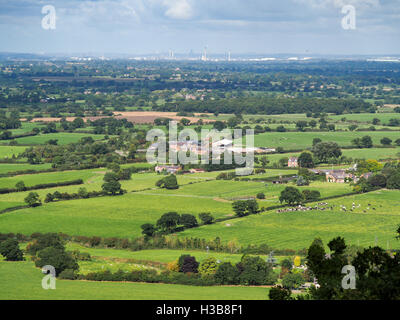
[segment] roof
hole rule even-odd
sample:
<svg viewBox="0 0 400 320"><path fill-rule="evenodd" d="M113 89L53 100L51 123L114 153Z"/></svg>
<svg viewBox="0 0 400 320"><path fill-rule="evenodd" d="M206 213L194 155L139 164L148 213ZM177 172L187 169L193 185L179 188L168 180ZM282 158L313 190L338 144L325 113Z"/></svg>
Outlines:
<svg viewBox="0 0 400 320"><path fill-rule="evenodd" d="M330 175L337 179L345 179L345 178L353 176L352 174L346 172L346 170L331 170L326 172L327 175Z"/></svg>
<svg viewBox="0 0 400 320"><path fill-rule="evenodd" d="M223 139L219 141L213 143L213 145L231 145L233 143L232 140L227 139Z"/></svg>
<svg viewBox="0 0 400 320"><path fill-rule="evenodd" d="M165 165L159 165L157 166L156 167L156 168L160 168L171 169L180 169L181 167L181 166Z"/></svg>

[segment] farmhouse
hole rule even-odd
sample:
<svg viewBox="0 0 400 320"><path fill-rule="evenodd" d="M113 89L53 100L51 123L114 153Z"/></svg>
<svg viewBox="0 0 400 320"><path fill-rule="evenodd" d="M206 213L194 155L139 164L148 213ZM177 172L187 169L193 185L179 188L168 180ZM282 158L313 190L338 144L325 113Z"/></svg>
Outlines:
<svg viewBox="0 0 400 320"><path fill-rule="evenodd" d="M169 144L170 149L176 152L188 152L188 151L199 155L207 153L207 146L203 145L201 142L197 141L187 140L189 141L170 141Z"/></svg>
<svg viewBox="0 0 400 320"><path fill-rule="evenodd" d="M362 178L368 179L371 175L372 177L372 172L365 173L361 175L358 177L353 173L351 172L352 168L348 169L350 170L340 169L335 170L321 169L309 169L309 171L315 174L325 174L327 183L328 182L339 183L344 183L352 181L357 183L359 179Z"/></svg>
<svg viewBox="0 0 400 320"><path fill-rule="evenodd" d="M197 149L199 146L199 142L197 141L191 141L187 140L189 141L170 141L169 144L170 149L171 149L177 152L182 151L188 151L197 150Z"/></svg>
<svg viewBox="0 0 400 320"><path fill-rule="evenodd" d="M212 150L209 150L209 141L196 141L192 140L184 141L170 141L169 144L170 150L177 152L191 152L195 154L200 155L206 154L212 151L212 153L217 155L222 153L226 151L233 153L252 153L250 152L259 153L264 153L275 152L275 149L268 148L250 147L233 146L232 140L226 139L222 139L211 144ZM157 144L153 144L151 148L155 150L158 146Z"/></svg>
<svg viewBox="0 0 400 320"><path fill-rule="evenodd" d="M155 172L160 173L164 171L166 171L168 173L174 174L182 169L181 166L173 166L163 165L159 165L155 167Z"/></svg>
<svg viewBox="0 0 400 320"><path fill-rule="evenodd" d="M326 181L329 182L339 183L343 183L355 180L355 175L351 173L347 173L346 170L332 170L327 172L326 173Z"/></svg>
<svg viewBox="0 0 400 320"><path fill-rule="evenodd" d="M296 157L290 157L288 161L288 167L298 167L298 158Z"/></svg>

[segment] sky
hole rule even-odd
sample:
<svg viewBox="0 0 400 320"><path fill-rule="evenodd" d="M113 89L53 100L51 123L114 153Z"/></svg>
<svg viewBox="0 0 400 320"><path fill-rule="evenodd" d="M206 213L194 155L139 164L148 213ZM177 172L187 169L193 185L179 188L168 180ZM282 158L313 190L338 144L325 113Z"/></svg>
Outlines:
<svg viewBox="0 0 400 320"><path fill-rule="evenodd" d="M106 55L111 53L138 54L154 54L172 50L177 53L200 52L206 47L210 55L217 53L223 54L230 51L232 55L248 53L276 54L281 53L296 53L305 55L322 54L376 54L381 55L400 54L400 0L11 0L0 0L0 52L48 53L93 53ZM43 6L54 6L56 16L54 29L48 29L48 11L42 12ZM354 7L354 16L348 11L341 11L349 6ZM355 16L354 28L350 28L352 20ZM43 29L43 18L46 25Z"/></svg>

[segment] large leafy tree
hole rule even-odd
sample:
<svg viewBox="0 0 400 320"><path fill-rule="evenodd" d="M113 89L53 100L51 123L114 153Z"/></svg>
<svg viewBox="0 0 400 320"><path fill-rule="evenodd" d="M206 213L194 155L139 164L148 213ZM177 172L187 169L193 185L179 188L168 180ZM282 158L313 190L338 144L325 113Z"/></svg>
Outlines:
<svg viewBox="0 0 400 320"><path fill-rule="evenodd" d="M173 190L174 189L178 189L179 187L176 176L172 174L168 176L161 179L156 182L156 186L159 187Z"/></svg>
<svg viewBox="0 0 400 320"><path fill-rule="evenodd" d="M219 265L214 277L218 284L238 284L239 282L239 277L240 273L238 269L229 262L225 262Z"/></svg>
<svg viewBox="0 0 400 320"><path fill-rule="evenodd" d="M360 174L366 173L369 172L376 172L380 171L383 167L383 165L379 162L378 161L373 159L368 159L370 160L361 160L358 162L357 163L357 173Z"/></svg>
<svg viewBox="0 0 400 320"><path fill-rule="evenodd" d="M302 203L304 199L302 194L298 189L294 187L288 186L281 192L279 199L281 203L285 202L289 204L289 205L293 205Z"/></svg>
<svg viewBox="0 0 400 320"><path fill-rule="evenodd" d="M356 295L358 299L377 300L400 300L400 259L399 255L391 256L383 249L379 247L370 247L357 255L352 262L357 272L357 283L355 295Z"/></svg>
<svg viewBox="0 0 400 320"><path fill-rule="evenodd" d="M294 289L298 288L305 283L305 281L302 275L298 273L289 273L285 275L282 280L282 286L287 289Z"/></svg>
<svg viewBox="0 0 400 320"><path fill-rule="evenodd" d="M339 158L342 154L342 152L339 146L336 142L320 142L313 146L311 151L318 160L323 163L327 162L329 158Z"/></svg>
<svg viewBox="0 0 400 320"><path fill-rule="evenodd" d="M144 224L141 226L142 230L142 234L148 237L153 237L156 231L157 230L153 224L146 223L148 224Z"/></svg>
<svg viewBox="0 0 400 320"><path fill-rule="evenodd" d="M387 188L390 189L400 189L400 172L399 172L390 176L387 180Z"/></svg>
<svg viewBox="0 0 400 320"><path fill-rule="evenodd" d="M198 224L197 220L194 215L188 214L182 214L180 218L179 223L182 225L186 228L192 228L198 226Z"/></svg>
<svg viewBox="0 0 400 320"><path fill-rule="evenodd" d="M162 231L167 232L171 232L175 229L178 224L180 220L180 216L178 213L174 212L169 212L162 215L161 218L158 219L157 224L157 225Z"/></svg>
<svg viewBox="0 0 400 320"><path fill-rule="evenodd" d="M320 286L318 289L312 287L311 294L314 299L333 299L338 295L342 294L344 289L342 288L341 283L343 276L341 272L343 266L347 265L347 260L344 253L346 248L346 246L343 238L338 237L329 242L328 246L331 251L330 257L326 255L324 248L321 243L317 241L313 242L308 250L307 259L307 266L317 279Z"/></svg>
<svg viewBox="0 0 400 320"><path fill-rule="evenodd" d="M361 138L361 143L362 147L367 148L372 148L373 146L373 142L371 137L369 136L365 136Z"/></svg>
<svg viewBox="0 0 400 320"><path fill-rule="evenodd" d="M104 182L102 186L103 191L107 193L108 194L115 195L122 192L121 187L121 185L118 180L119 180L119 178L117 174L113 172L109 172L105 174L104 179L103 177Z"/></svg>
<svg viewBox="0 0 400 320"><path fill-rule="evenodd" d="M62 271L67 269L78 270L79 266L76 261L71 254L63 250L52 247L47 247L37 253L37 258L35 261L35 265L38 267L42 267L46 265L50 265L54 267L58 276Z"/></svg>
<svg viewBox="0 0 400 320"><path fill-rule="evenodd" d="M248 285L258 285L273 284L276 280L276 276L273 271L270 263L268 263L259 257L255 257L244 255L241 260L237 265L237 267L240 272L239 280L241 284Z"/></svg>
<svg viewBox="0 0 400 320"><path fill-rule="evenodd" d="M49 247L53 247L57 249L64 250L65 248L64 244L61 238L58 234L54 233L48 233L44 234L40 234L32 241L34 242L29 243L26 249L28 253L32 255L36 255L37 252L45 248Z"/></svg>
<svg viewBox="0 0 400 320"><path fill-rule="evenodd" d="M214 217L209 213L201 213L199 214L199 218L205 225L208 224L212 224L214 220Z"/></svg>
<svg viewBox="0 0 400 320"><path fill-rule="evenodd" d="M29 205L27 206L34 207L39 206L41 205L41 201L39 197L38 193L34 192L30 192L27 197L25 197L24 201Z"/></svg>
<svg viewBox="0 0 400 320"><path fill-rule="evenodd" d="M232 206L235 213L238 217L241 217L246 216L250 214L254 214L258 213L259 208L256 200L241 200L233 202Z"/></svg>
<svg viewBox="0 0 400 320"><path fill-rule="evenodd" d="M301 168L313 168L314 166L314 162L312 156L312 154L308 152L304 152L302 153L301 153L298 159L298 163Z"/></svg>
<svg viewBox="0 0 400 320"><path fill-rule="evenodd" d="M386 137L385 137L380 140L381 144L386 146L391 145L392 141L390 138Z"/></svg>
<svg viewBox="0 0 400 320"><path fill-rule="evenodd" d="M262 168L265 168L268 164L270 162L266 156L264 156L259 159L259 160L261 163Z"/></svg>
<svg viewBox="0 0 400 320"><path fill-rule="evenodd" d="M400 256L391 254L379 247L371 247L357 252L351 263L354 266L356 274L356 284L355 289L343 289L342 282L344 276L341 272L342 268L349 264L347 251L347 247L343 238L338 237L332 240L328 245L331 251L331 255L326 255L323 247L321 243L315 242L309 247L307 258L307 265L311 271L316 277L320 286L319 288L312 288L310 292L313 299L346 300L350 299L367 300L396 300L400 299ZM400 235L400 225L397 233Z"/></svg>
<svg viewBox="0 0 400 320"><path fill-rule="evenodd" d="M1 242L0 243L0 254L4 256L6 261L19 261L23 260L23 252L20 250L19 245L17 240L10 238Z"/></svg>

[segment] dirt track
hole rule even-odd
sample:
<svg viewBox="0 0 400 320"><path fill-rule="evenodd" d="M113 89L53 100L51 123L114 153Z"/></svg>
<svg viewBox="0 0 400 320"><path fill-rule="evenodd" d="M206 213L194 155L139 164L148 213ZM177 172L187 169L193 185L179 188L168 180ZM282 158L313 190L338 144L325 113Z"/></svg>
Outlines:
<svg viewBox="0 0 400 320"><path fill-rule="evenodd" d="M195 114L195 117L191 117L177 116L175 112L165 112L143 111L132 111L128 112L114 112L114 117L118 119L126 119L130 122L139 124L148 123L153 123L155 119L160 118L168 118L179 121L183 118L185 118L191 121L191 123L196 123L200 118L197 117L201 114ZM48 117L41 118L33 118L31 122L59 122L62 118ZM95 120L107 117L102 116L95 116L83 118L85 122L88 120ZM66 121L72 121L77 117L66 117ZM214 122L214 120L203 119L203 122L206 123ZM26 121L26 119L22 117L21 121Z"/></svg>
<svg viewBox="0 0 400 320"><path fill-rule="evenodd" d="M175 112L165 112L143 111L133 111L131 112L114 112L115 117L119 119L124 118L131 122L136 123L153 123L155 119L160 118L168 118L179 121L183 118L190 120L192 124L196 122L201 118L195 117L191 117L177 116ZM206 123L214 121L210 120L204 120L202 121ZM195 114L196 117L201 114Z"/></svg>

